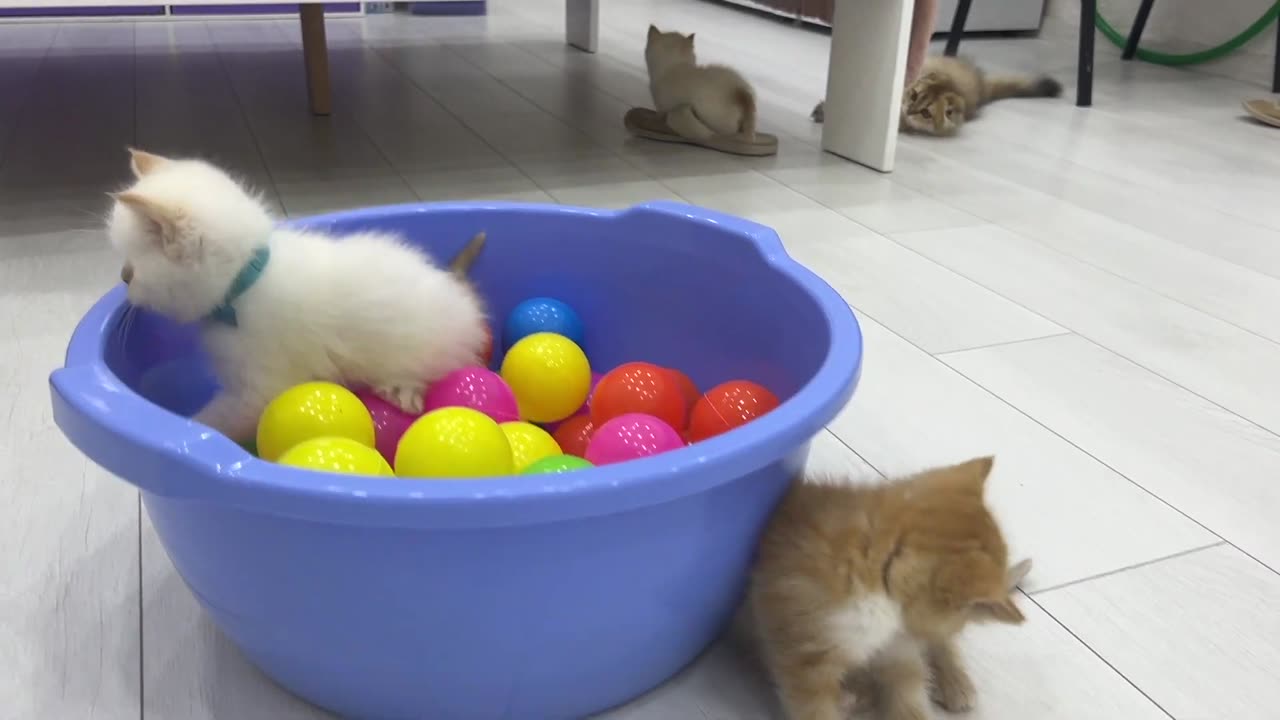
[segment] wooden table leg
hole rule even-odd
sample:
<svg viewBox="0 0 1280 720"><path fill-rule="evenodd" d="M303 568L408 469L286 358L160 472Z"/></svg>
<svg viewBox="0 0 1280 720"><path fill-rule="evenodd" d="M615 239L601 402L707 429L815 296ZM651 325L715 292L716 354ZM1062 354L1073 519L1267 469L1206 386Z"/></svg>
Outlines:
<svg viewBox="0 0 1280 720"><path fill-rule="evenodd" d="M565 21L566 43L581 50L593 53L597 51L598 43L599 9L597 0L565 0Z"/></svg>
<svg viewBox="0 0 1280 720"><path fill-rule="evenodd" d="M882 172L892 172L895 157L901 102L914 3L910 0L850 0L835 3L822 143L825 150Z"/></svg>
<svg viewBox="0 0 1280 720"><path fill-rule="evenodd" d="M302 4L300 8L300 15L306 76L311 113L326 117L331 111L331 94L330 77L325 28L324 6L317 4Z"/></svg>

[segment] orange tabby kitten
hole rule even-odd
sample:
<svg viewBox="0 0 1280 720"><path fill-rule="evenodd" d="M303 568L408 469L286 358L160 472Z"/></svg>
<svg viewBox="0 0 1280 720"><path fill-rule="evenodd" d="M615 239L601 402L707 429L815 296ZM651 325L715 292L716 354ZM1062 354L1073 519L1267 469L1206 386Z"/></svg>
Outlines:
<svg viewBox="0 0 1280 720"><path fill-rule="evenodd" d="M749 604L765 659L791 720L843 720L853 710L875 703L886 720L925 720L930 717L928 697L949 711L969 710L976 695L954 643L959 631L970 621L992 621L1018 625L1025 619L1013 600L1012 590L1030 568L1030 560L1009 568L1005 541L982 496L993 459L982 458L874 487L796 482L777 510L760 542Z"/></svg>
<svg viewBox="0 0 1280 720"><path fill-rule="evenodd" d="M971 62L962 58L931 55L926 61L919 78L907 88L903 98L900 129L920 133L939 136L952 136L967 122L976 118L981 107L999 99L1020 98L1058 97L1063 89L1058 81L1048 76L1015 75L991 77Z"/></svg>

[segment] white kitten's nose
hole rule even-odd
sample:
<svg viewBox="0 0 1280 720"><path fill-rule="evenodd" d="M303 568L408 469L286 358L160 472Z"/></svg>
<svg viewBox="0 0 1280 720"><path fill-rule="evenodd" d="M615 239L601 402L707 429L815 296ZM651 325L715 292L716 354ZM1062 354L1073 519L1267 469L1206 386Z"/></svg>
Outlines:
<svg viewBox="0 0 1280 720"><path fill-rule="evenodd" d="M125 284L129 284L133 276L133 269L131 265L127 263L122 266L120 277Z"/></svg>

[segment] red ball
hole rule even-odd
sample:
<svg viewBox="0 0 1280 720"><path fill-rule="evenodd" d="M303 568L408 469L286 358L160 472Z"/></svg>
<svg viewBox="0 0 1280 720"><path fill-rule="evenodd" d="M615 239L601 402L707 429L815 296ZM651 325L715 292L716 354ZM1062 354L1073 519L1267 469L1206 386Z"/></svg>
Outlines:
<svg viewBox="0 0 1280 720"><path fill-rule="evenodd" d="M676 428L683 428L688 410L686 402L679 386L667 369L649 363L634 362L621 365L608 373L599 381L591 398L590 414L593 424L597 427L614 418L625 414L636 413L651 415Z"/></svg>
<svg viewBox="0 0 1280 720"><path fill-rule="evenodd" d="M695 384L689 376L680 370L672 368L667 368L667 371L672 380L680 390L686 404L686 413L685 422L679 425L675 425L676 429L682 430L687 426L688 418L688 413L695 406L696 402L700 399L701 395Z"/></svg>
<svg viewBox="0 0 1280 720"><path fill-rule="evenodd" d="M594 425L590 417L586 415L576 415L561 422L553 433L553 438L560 447L563 453L583 458L594 432Z"/></svg>
<svg viewBox="0 0 1280 720"><path fill-rule="evenodd" d="M493 335L490 328L486 323L485 327L486 339L481 354L481 365L486 368L490 366L492 362L493 346Z"/></svg>
<svg viewBox="0 0 1280 720"><path fill-rule="evenodd" d="M691 413L688 435L689 442L698 442L738 427L778 407L780 401L772 392L758 384L744 380L734 380L719 385L709 391L698 400Z"/></svg>

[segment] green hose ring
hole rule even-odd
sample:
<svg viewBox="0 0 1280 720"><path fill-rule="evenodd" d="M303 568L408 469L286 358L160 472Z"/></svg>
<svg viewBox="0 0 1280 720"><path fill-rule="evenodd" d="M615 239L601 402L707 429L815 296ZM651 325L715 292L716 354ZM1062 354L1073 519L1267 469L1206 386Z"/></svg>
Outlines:
<svg viewBox="0 0 1280 720"><path fill-rule="evenodd" d="M1193 53L1183 54L1168 54L1139 48L1136 53L1136 57L1144 61L1167 66L1181 66L1198 64L1223 57L1237 50L1263 31L1280 16L1280 2L1277 2L1256 21L1238 35L1217 46ZM1098 30L1118 47L1124 48L1127 38L1113 27L1099 14L1095 24Z"/></svg>

